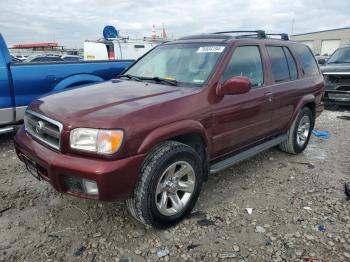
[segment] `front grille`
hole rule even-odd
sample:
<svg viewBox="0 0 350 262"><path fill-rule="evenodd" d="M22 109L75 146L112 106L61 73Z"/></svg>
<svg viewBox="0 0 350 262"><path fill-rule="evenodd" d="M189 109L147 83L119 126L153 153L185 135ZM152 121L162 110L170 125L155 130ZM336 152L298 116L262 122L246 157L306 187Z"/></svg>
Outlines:
<svg viewBox="0 0 350 262"><path fill-rule="evenodd" d="M350 91L350 84L349 86L345 86L341 85L343 86L338 86L337 90L342 91Z"/></svg>
<svg viewBox="0 0 350 262"><path fill-rule="evenodd" d="M349 91L350 91L350 76L348 73L340 74L342 73L337 73L331 74L333 73L328 73L324 75L326 85L326 89L330 90Z"/></svg>
<svg viewBox="0 0 350 262"><path fill-rule="evenodd" d="M333 74L333 75L329 73L329 74L326 75L327 77L328 82L338 84L350 84L350 75L344 74L345 75L337 74Z"/></svg>
<svg viewBox="0 0 350 262"><path fill-rule="evenodd" d="M60 150L60 144L61 132L63 127L61 123L58 122L47 117L37 113L30 110L27 110L24 118L25 122L25 129L31 136L55 149Z"/></svg>

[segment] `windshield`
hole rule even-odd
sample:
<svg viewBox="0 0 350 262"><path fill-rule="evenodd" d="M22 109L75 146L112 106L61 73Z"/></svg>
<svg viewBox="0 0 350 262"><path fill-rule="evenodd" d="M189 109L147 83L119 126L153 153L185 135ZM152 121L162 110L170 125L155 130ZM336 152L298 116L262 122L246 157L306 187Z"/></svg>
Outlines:
<svg viewBox="0 0 350 262"><path fill-rule="evenodd" d="M350 48L343 48L336 50L328 60L328 63L350 63Z"/></svg>
<svg viewBox="0 0 350 262"><path fill-rule="evenodd" d="M202 86L206 81L216 64L222 52L224 51L225 45L219 44L220 45L214 44L192 43L190 44L167 44L158 46L142 58L137 63L124 73L124 75L134 76L142 80L147 80L162 79L176 82L178 85L191 86Z"/></svg>

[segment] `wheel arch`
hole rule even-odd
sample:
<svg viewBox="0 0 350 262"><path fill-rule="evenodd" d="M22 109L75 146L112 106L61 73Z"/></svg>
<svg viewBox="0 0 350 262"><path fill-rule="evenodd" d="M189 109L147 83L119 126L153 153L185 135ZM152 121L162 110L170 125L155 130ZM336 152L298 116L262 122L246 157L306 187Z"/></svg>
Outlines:
<svg viewBox="0 0 350 262"><path fill-rule="evenodd" d="M210 141L208 136L202 124L196 121L192 120L185 120L176 122L157 128L148 134L139 147L137 153L140 154L149 152L153 147L162 142L169 140L173 140L187 144L192 145L197 144L192 142L196 142L201 141L208 150L210 149ZM195 140L196 141L191 141L191 138Z"/></svg>
<svg viewBox="0 0 350 262"><path fill-rule="evenodd" d="M297 105L289 122L286 128L286 131L289 130L289 129L298 115L301 109L305 107L309 107L312 112L315 120L316 114L316 99L314 95L312 94L308 94L310 95L305 96L301 99Z"/></svg>
<svg viewBox="0 0 350 262"><path fill-rule="evenodd" d="M154 130L145 138L143 142L139 148L137 153L140 154L149 152L155 147L162 142L171 140L179 142L190 146L198 153L201 158L203 162L203 170L207 170L207 164L208 166L210 147L211 147L209 138L202 124L196 121L192 120L184 120L160 127ZM207 171L204 171L204 178L207 179Z"/></svg>
<svg viewBox="0 0 350 262"><path fill-rule="evenodd" d="M91 74L76 74L63 79L54 87L52 91L59 91L69 87L79 85L80 82L82 84L80 85L92 83L97 83L105 81L104 79L98 76Z"/></svg>

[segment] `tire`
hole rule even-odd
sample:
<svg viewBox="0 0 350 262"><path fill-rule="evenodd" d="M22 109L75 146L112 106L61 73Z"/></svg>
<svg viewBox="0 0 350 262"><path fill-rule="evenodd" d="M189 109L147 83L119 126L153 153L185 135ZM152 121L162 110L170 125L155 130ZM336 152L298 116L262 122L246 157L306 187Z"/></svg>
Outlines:
<svg viewBox="0 0 350 262"><path fill-rule="evenodd" d="M299 113L289 130L287 134L287 140L279 145L280 149L285 152L292 154L296 154L300 153L305 149L308 144L315 121L313 113L309 107L304 107ZM302 132L303 128L302 126L305 121L308 121L308 125L304 126L305 128L304 132ZM304 139L300 139L301 133ZM298 127L301 128L298 133Z"/></svg>
<svg viewBox="0 0 350 262"><path fill-rule="evenodd" d="M156 228L167 228L173 226L190 213L194 206L200 193L203 181L203 172L200 157L192 147L175 141L167 141L154 148L147 157L142 167L140 176L135 188L133 196L127 200L127 205L130 212L135 218L144 224ZM183 187L187 191L181 191Z"/></svg>

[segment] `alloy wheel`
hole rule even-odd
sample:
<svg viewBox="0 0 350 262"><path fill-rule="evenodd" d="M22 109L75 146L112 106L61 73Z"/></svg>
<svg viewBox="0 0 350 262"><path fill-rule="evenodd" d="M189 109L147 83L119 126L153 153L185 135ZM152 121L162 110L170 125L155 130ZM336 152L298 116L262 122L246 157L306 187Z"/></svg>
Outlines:
<svg viewBox="0 0 350 262"><path fill-rule="evenodd" d="M177 214L183 210L187 206L194 191L195 187L195 174L194 170L191 165L187 162L183 161L177 161L169 166L163 173L160 178L157 185L155 197L156 205L159 212L165 216L169 216Z"/></svg>

